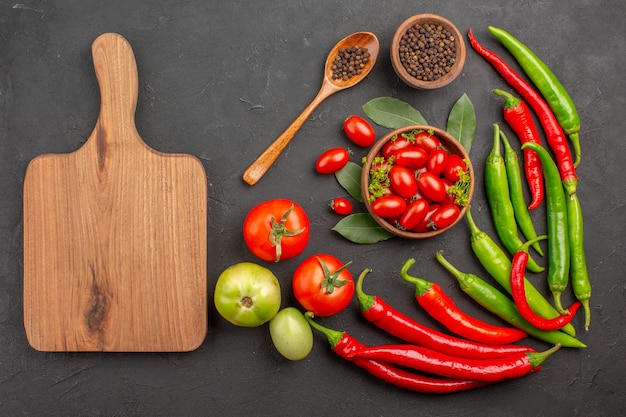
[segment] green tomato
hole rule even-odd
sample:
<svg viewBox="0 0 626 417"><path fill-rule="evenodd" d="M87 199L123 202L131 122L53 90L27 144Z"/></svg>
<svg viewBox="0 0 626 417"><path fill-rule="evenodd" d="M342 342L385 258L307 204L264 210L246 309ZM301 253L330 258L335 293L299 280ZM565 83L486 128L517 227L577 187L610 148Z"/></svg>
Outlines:
<svg viewBox="0 0 626 417"><path fill-rule="evenodd" d="M227 320L235 325L246 327L257 327L272 319L280 309L281 301L281 293L279 281L270 270L262 266L248 262L243 262L228 267L218 278L215 289L214 302L218 312Z"/></svg>
<svg viewBox="0 0 626 417"><path fill-rule="evenodd" d="M270 334L273 342L278 352L288 359L294 361L304 359L311 352L313 344L313 335L310 325L302 313L297 309L293 307L287 307L279 312L269 323Z"/></svg>

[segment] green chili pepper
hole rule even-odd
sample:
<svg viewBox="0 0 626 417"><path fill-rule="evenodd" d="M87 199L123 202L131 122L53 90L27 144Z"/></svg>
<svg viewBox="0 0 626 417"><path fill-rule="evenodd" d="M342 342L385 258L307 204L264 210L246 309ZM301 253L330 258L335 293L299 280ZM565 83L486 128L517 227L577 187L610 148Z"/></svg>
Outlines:
<svg viewBox="0 0 626 417"><path fill-rule="evenodd" d="M488 29L493 36L497 38L514 57L526 74L540 91L562 128L574 147L575 158L574 166L578 166L581 156L581 152L579 140L580 120L577 110L570 96L561 83L554 74L540 58L525 45L506 31L489 25Z"/></svg>
<svg viewBox="0 0 626 417"><path fill-rule="evenodd" d="M488 234L478 228L472 217L470 208L467 208L466 215L471 234L470 238L472 249L480 263L491 276L511 295L510 276L512 266L511 261L506 254L491 238ZM527 299L533 310L544 317L550 319L561 315L540 292L533 286L531 282L525 279L525 290ZM576 333L572 324L569 324L560 329L574 337Z"/></svg>
<svg viewBox="0 0 626 417"><path fill-rule="evenodd" d="M487 199L490 205L493 223L499 238L503 245L511 255L515 253L523 243L518 236L518 226L515 219L515 215L510 195L506 169L504 159L501 154L500 147L500 130L498 124L494 124L494 135L492 151L487 157L485 167L485 182ZM541 272L545 269L540 266L530 257L527 267L531 272Z"/></svg>
<svg viewBox="0 0 626 417"><path fill-rule="evenodd" d="M567 205L570 249L570 270L571 282L574 294L581 302L585 311L585 329L588 330L590 323L590 315L589 300L591 296L591 287L587 270L585 253L584 248L584 242L583 219L581 206L576 193L566 198Z"/></svg>
<svg viewBox="0 0 626 417"><path fill-rule="evenodd" d="M521 169L519 163L517 154L510 144L504 132L500 130L500 137L504 146L504 158L511 200L517 224L525 238L529 240L536 238L537 234L532 221L528 208L524 199L522 183ZM535 241L532 245L533 248L539 255L544 256L538 241Z"/></svg>
<svg viewBox="0 0 626 417"><path fill-rule="evenodd" d="M560 344L565 347L580 348L585 348L586 345L574 337L560 331L547 331L539 330L522 317L515 304L509 297L474 274L461 272L444 258L441 252L437 252L437 259L441 265L451 273L457 280L463 292L464 292L479 304L489 311L502 319L508 323L524 331L528 334L540 340L554 344Z"/></svg>
<svg viewBox="0 0 626 417"><path fill-rule="evenodd" d="M570 244L569 240L566 199L566 195L557 166L548 152L540 145L533 143L522 144L522 149L530 149L536 151L540 158L542 163L546 188L546 204L548 240L548 268L547 279L549 287L553 294L556 309L562 314L566 314L561 303L561 295L568 285L570 261Z"/></svg>

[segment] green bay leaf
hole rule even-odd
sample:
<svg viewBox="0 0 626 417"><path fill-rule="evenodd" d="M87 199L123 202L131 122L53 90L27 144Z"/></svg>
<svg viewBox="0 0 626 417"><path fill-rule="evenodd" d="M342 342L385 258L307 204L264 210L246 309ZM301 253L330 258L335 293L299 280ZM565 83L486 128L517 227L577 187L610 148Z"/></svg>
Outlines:
<svg viewBox="0 0 626 417"><path fill-rule="evenodd" d="M465 92L453 106L450 112L447 123L446 131L457 139L469 154L476 131L476 119L475 110L473 104Z"/></svg>
<svg viewBox="0 0 626 417"><path fill-rule="evenodd" d="M336 172L335 176L340 185L356 200L360 202L363 201L360 178L361 178L362 166L349 160L347 165L342 169Z"/></svg>
<svg viewBox="0 0 626 417"><path fill-rule="evenodd" d="M347 239L355 243L364 244L372 244L392 238L395 236L383 228L377 223L369 213L355 213L342 218L332 229Z"/></svg>
<svg viewBox="0 0 626 417"><path fill-rule="evenodd" d="M420 112L408 103L399 99L391 97L379 97L370 100L362 106L364 113L375 123L380 126L392 129L396 129L406 126L418 124L427 125L426 121Z"/></svg>

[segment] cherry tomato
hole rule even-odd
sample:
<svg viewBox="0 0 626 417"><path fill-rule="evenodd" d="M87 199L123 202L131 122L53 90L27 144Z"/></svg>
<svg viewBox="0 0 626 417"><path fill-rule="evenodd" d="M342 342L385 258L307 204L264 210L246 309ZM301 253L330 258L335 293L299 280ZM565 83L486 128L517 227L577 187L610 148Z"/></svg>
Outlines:
<svg viewBox="0 0 626 417"><path fill-rule="evenodd" d="M345 120L343 124L343 129L349 139L357 145L364 147L372 146L376 139L376 135L372 126L364 119L356 115L352 115Z"/></svg>
<svg viewBox="0 0 626 417"><path fill-rule="evenodd" d="M405 211L407 205L405 199L397 195L386 195L376 199L371 205L371 209L373 213L381 217L386 218L391 218L399 216Z"/></svg>
<svg viewBox="0 0 626 417"><path fill-rule="evenodd" d="M448 152L441 148L437 148L429 153L426 167L428 171L438 176L441 174L446 167L448 158Z"/></svg>
<svg viewBox="0 0 626 417"><path fill-rule="evenodd" d="M420 146L424 148L427 152L431 152L435 149L441 146L440 140L434 135L427 131L423 131L415 135L415 144Z"/></svg>
<svg viewBox="0 0 626 417"><path fill-rule="evenodd" d="M442 205L455 203L455 201L456 197L448 192L449 188L453 186L454 182L445 177L441 177L441 179L444 185L444 187L446 191L446 198L445 198L439 203Z"/></svg>
<svg viewBox="0 0 626 417"><path fill-rule="evenodd" d="M387 141L381 150L382 157L389 158L394 153L399 150L407 147L411 145L411 143L406 137L402 136L397 136L396 138L391 140Z"/></svg>
<svg viewBox="0 0 626 417"><path fill-rule="evenodd" d="M460 209L458 205L454 204L446 204L439 207L436 211L432 213L430 221L434 229L442 229L447 227L451 225L458 218L460 213Z"/></svg>
<svg viewBox="0 0 626 417"><path fill-rule="evenodd" d="M459 170L464 172L467 168L466 164L462 157L456 154L450 154L448 156L446 166L442 173L444 177L454 182L459 181Z"/></svg>
<svg viewBox="0 0 626 417"><path fill-rule="evenodd" d="M411 170L403 166L395 165L390 169L389 177L392 189L400 196L406 198L412 197L418 190L417 180Z"/></svg>
<svg viewBox="0 0 626 417"><path fill-rule="evenodd" d="M427 232L432 230L431 218L432 214L440 208L440 205L435 203L436 204L431 204L427 213L423 220L413 229L413 231L421 233Z"/></svg>
<svg viewBox="0 0 626 417"><path fill-rule="evenodd" d="M394 157L394 164L404 166L408 168L415 169L419 169L425 166L428 159L428 154L425 149L419 146L410 146L397 150L392 154Z"/></svg>
<svg viewBox="0 0 626 417"><path fill-rule="evenodd" d="M439 202L445 199L447 195L445 187L441 179L437 176L428 171L425 171L420 173L417 180L419 191L422 195L429 199L433 201Z"/></svg>
<svg viewBox="0 0 626 417"><path fill-rule="evenodd" d="M277 262L281 260L295 257L303 251L309 241L310 233L310 224L307 214L301 206L289 199L274 199L259 204L250 210L244 221L243 228L244 241L253 254L263 260Z"/></svg>
<svg viewBox="0 0 626 417"><path fill-rule="evenodd" d="M333 211L338 214L343 215L347 215L351 213L353 208L352 203L348 199L344 198L336 198L331 201L330 206Z"/></svg>
<svg viewBox="0 0 626 417"><path fill-rule="evenodd" d="M412 230L416 227L423 221L427 214L429 210L429 206L428 201L422 198L419 198L409 203L406 209L399 219L398 223L403 229L408 230Z"/></svg>
<svg viewBox="0 0 626 417"><path fill-rule="evenodd" d="M292 284L294 296L303 307L317 316L328 316L336 314L346 308L352 299L354 291L354 280L347 268L351 262L344 264L334 256L326 254L317 254L306 259L298 266L293 275Z"/></svg>
<svg viewBox="0 0 626 417"><path fill-rule="evenodd" d="M263 266L248 262L242 262L229 267L220 274L216 283L214 294L214 303L219 314L234 325L246 327L257 327L272 319L278 313L281 303L281 291L279 281L271 271Z"/></svg>
<svg viewBox="0 0 626 417"><path fill-rule="evenodd" d="M316 162L316 171L321 174L332 174L342 169L349 162L350 155L347 149L340 147L331 148L323 152L318 158Z"/></svg>

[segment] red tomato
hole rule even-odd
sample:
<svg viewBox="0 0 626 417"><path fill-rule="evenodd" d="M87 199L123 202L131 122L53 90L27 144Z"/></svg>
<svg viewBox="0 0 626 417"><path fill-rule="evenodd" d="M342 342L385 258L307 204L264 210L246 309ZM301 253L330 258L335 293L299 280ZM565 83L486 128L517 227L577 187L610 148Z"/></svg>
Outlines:
<svg viewBox="0 0 626 417"><path fill-rule="evenodd" d="M412 197L418 190L417 180L411 170L403 166L395 165L390 169L389 177L392 189L400 196L406 198Z"/></svg>
<svg viewBox="0 0 626 417"><path fill-rule="evenodd" d="M392 154L394 157L394 164L404 166L408 168L415 169L419 169L424 167L428 159L428 153L422 147L416 146L410 146L397 150Z"/></svg>
<svg viewBox="0 0 626 417"><path fill-rule="evenodd" d="M381 150L381 155L388 159L392 154L398 150L405 148L412 143L406 138L402 136L397 136L396 138L391 140L387 141Z"/></svg>
<svg viewBox="0 0 626 417"><path fill-rule="evenodd" d="M435 203L436 204L431 204L427 213L423 220L413 229L413 231L421 233L427 232L432 230L431 219L432 214L440 208L440 205Z"/></svg>
<svg viewBox="0 0 626 417"><path fill-rule="evenodd" d="M430 152L427 162L427 170L432 173L438 176L441 174L446 167L448 158L448 154L445 150L441 148L437 148Z"/></svg>
<svg viewBox="0 0 626 417"><path fill-rule="evenodd" d="M376 135L372 126L364 119L356 115L352 115L345 120L343 124L343 129L349 139L357 145L364 147L372 146L376 139Z"/></svg>
<svg viewBox="0 0 626 417"><path fill-rule="evenodd" d="M352 203L348 199L344 198L336 198L331 201L330 206L333 211L338 214L343 215L347 215L351 213L353 208Z"/></svg>
<svg viewBox="0 0 626 417"><path fill-rule="evenodd" d="M426 199L421 198L413 201L409 204L404 212L399 219L398 223L403 229L408 230L412 230L416 227L423 221L427 214L429 210L429 205Z"/></svg>
<svg viewBox="0 0 626 417"><path fill-rule="evenodd" d="M425 171L420 173L417 180L419 191L422 195L429 199L433 201L439 202L445 199L447 195L445 187L441 179L437 176L428 171Z"/></svg>
<svg viewBox="0 0 626 417"><path fill-rule="evenodd" d="M466 171L467 167L463 158L456 154L449 154L447 161L446 166L442 173L444 177L454 182L459 181L459 171Z"/></svg>
<svg viewBox="0 0 626 417"><path fill-rule="evenodd" d="M316 169L319 174L332 174L342 169L349 162L350 155L347 149L339 147L332 148L325 151L319 156L316 162Z"/></svg>
<svg viewBox="0 0 626 417"><path fill-rule="evenodd" d="M458 205L454 204L447 204L442 206L432 213L430 221L435 229L441 229L445 228L449 226L458 218L460 213L460 209Z"/></svg>
<svg viewBox="0 0 626 417"><path fill-rule="evenodd" d="M244 241L253 254L263 260L277 262L281 260L295 257L303 251L309 241L310 233L310 224L307 214L301 206L289 199L274 199L259 204L250 210L243 223L243 229Z"/></svg>
<svg viewBox="0 0 626 417"><path fill-rule="evenodd" d="M442 205L455 203L455 196L452 194L448 193L449 188L453 186L454 182L445 177L442 177L441 179L444 185L444 187L446 191L446 198L445 198L439 203Z"/></svg>
<svg viewBox="0 0 626 417"><path fill-rule="evenodd" d="M430 133L427 131L423 131L415 135L415 144L420 146L424 148L427 152L431 152L435 149L441 146L441 142L435 135Z"/></svg>
<svg viewBox="0 0 626 417"><path fill-rule="evenodd" d="M405 211L406 207L406 202L402 197L395 195L386 195L376 199L371 205L372 212L377 215L384 218L391 218L399 216Z"/></svg>
<svg viewBox="0 0 626 417"><path fill-rule="evenodd" d="M294 296L303 307L317 316L328 316L336 314L346 308L352 299L354 291L354 280L347 268L351 262L344 264L334 256L326 254L317 254L306 259L298 266L293 275L292 286Z"/></svg>

